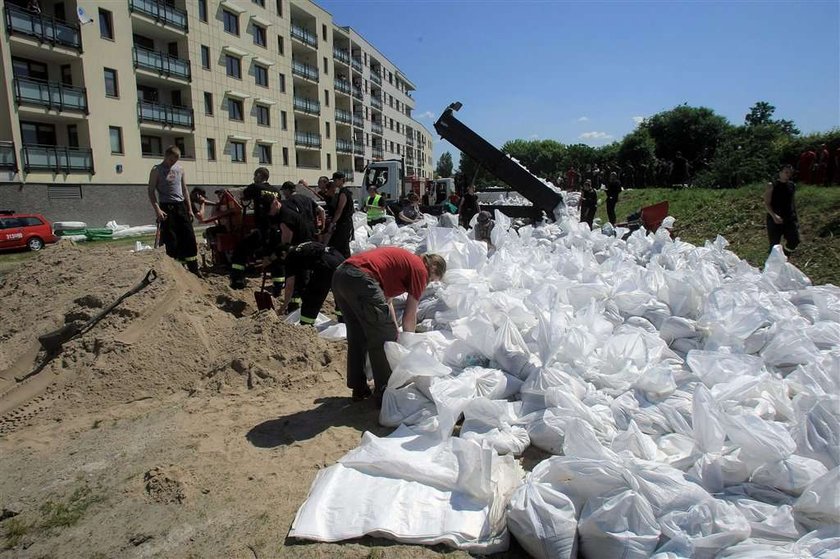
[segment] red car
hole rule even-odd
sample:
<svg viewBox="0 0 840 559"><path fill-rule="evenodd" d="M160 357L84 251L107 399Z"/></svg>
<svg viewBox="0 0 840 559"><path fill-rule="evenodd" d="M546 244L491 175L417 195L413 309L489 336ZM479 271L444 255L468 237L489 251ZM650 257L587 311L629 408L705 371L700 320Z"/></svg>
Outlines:
<svg viewBox="0 0 840 559"><path fill-rule="evenodd" d="M27 248L34 251L40 250L48 243L56 243L59 239L53 232L50 224L41 214L19 214L9 211L0 211L0 250Z"/></svg>

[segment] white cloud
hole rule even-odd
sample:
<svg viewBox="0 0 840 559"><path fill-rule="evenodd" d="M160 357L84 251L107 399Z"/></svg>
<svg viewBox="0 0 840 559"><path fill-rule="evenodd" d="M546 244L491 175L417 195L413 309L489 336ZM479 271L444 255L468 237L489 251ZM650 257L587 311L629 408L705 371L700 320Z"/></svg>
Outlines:
<svg viewBox="0 0 840 559"><path fill-rule="evenodd" d="M579 138L585 140L606 140L614 138L605 132L595 131L587 132L580 135Z"/></svg>
<svg viewBox="0 0 840 559"><path fill-rule="evenodd" d="M416 116L417 120L428 119L433 119L435 118L435 114L431 111L426 111Z"/></svg>
<svg viewBox="0 0 840 559"><path fill-rule="evenodd" d="M585 122L589 121L589 118L586 116L582 116L576 120L579 122Z"/></svg>
<svg viewBox="0 0 840 559"><path fill-rule="evenodd" d="M633 116L632 119L636 125L637 125L641 124L644 120L644 117L642 116Z"/></svg>

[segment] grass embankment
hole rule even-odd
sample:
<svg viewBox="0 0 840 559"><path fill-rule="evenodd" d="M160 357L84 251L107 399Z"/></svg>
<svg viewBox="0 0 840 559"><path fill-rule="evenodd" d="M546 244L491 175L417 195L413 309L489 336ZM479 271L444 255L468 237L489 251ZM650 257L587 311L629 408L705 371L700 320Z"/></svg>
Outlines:
<svg viewBox="0 0 840 559"><path fill-rule="evenodd" d="M736 189L713 190L703 189L670 190L661 188L634 190L622 192L616 211L619 222L642 207L665 200L669 201L669 213L676 219L674 236L701 247L705 240L713 240L718 233L729 241L729 249L756 267L762 268L768 253L765 210L763 204L764 185L757 184ZM789 260L810 277L814 284L832 283L840 286L840 187L798 186L796 197L802 242ZM597 216L603 223L607 221L604 193L599 193L599 206Z"/></svg>

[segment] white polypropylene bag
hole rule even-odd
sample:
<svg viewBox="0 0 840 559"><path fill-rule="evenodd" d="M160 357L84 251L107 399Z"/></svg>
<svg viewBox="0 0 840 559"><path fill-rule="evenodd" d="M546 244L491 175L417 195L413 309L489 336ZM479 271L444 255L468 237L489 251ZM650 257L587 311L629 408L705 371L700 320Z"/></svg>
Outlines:
<svg viewBox="0 0 840 559"><path fill-rule="evenodd" d="M536 559L571 559L576 556L576 513L573 503L562 493L553 489L548 484L526 482L517 489L512 496L507 509L507 524L510 531L525 550Z"/></svg>
<svg viewBox="0 0 840 559"><path fill-rule="evenodd" d="M761 484L778 489L797 496L801 495L806 488L820 477L827 473L828 469L820 462L816 460L796 455L793 455L783 460L762 465L755 470L750 478L751 482Z"/></svg>
<svg viewBox="0 0 840 559"><path fill-rule="evenodd" d="M840 524L840 467L835 467L809 485L794 504L794 513L797 521L810 528L815 529L827 526Z"/></svg>
<svg viewBox="0 0 840 559"><path fill-rule="evenodd" d="M683 556L701 559L711 559L722 549L744 540L750 535L750 526L743 514L732 504L721 500L713 499L690 507L687 511L674 511L659 518L662 534L671 540L660 550L675 552Z"/></svg>
<svg viewBox="0 0 840 559"><path fill-rule="evenodd" d="M500 454L521 455L531 442L526 429L516 424L517 415L516 410L517 404L497 400L493 401L485 398L477 398L467 403L463 410L464 418L460 433L461 438L487 442Z"/></svg>
<svg viewBox="0 0 840 559"><path fill-rule="evenodd" d="M531 353L520 333L511 320L506 319L497 333L493 357L502 370L521 379L526 379L535 368L531 363Z"/></svg>
<svg viewBox="0 0 840 559"><path fill-rule="evenodd" d="M630 489L601 497L594 497L589 499L581 512L578 530L580 541L580 549L583 556L597 558L619 557L626 559L650 557L659 542L660 529L649 504L642 496Z"/></svg>

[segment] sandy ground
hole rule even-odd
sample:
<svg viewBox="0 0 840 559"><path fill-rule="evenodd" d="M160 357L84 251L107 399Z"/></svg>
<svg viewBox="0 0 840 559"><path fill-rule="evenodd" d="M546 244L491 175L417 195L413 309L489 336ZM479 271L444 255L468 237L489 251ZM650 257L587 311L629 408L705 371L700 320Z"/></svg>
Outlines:
<svg viewBox="0 0 840 559"><path fill-rule="evenodd" d="M81 249L70 244L52 247L0 277L0 467L0 557L198 557L217 558L313 557L376 558L468 556L448 549L407 546L370 538L333 545L296 541L285 537L316 473L357 445L364 430L383 436L391 431L378 426L371 402L351 403L344 382L344 342L326 342L307 329L286 325L271 312L255 313L252 290L230 291L225 277L211 275L202 282L157 251L132 254L127 247L105 246ZM72 341L37 374L18 382L45 358L36 337L71 322L85 321L143 278L151 267L160 275L156 282L127 300L90 331ZM522 556L514 547L505 557Z"/></svg>

